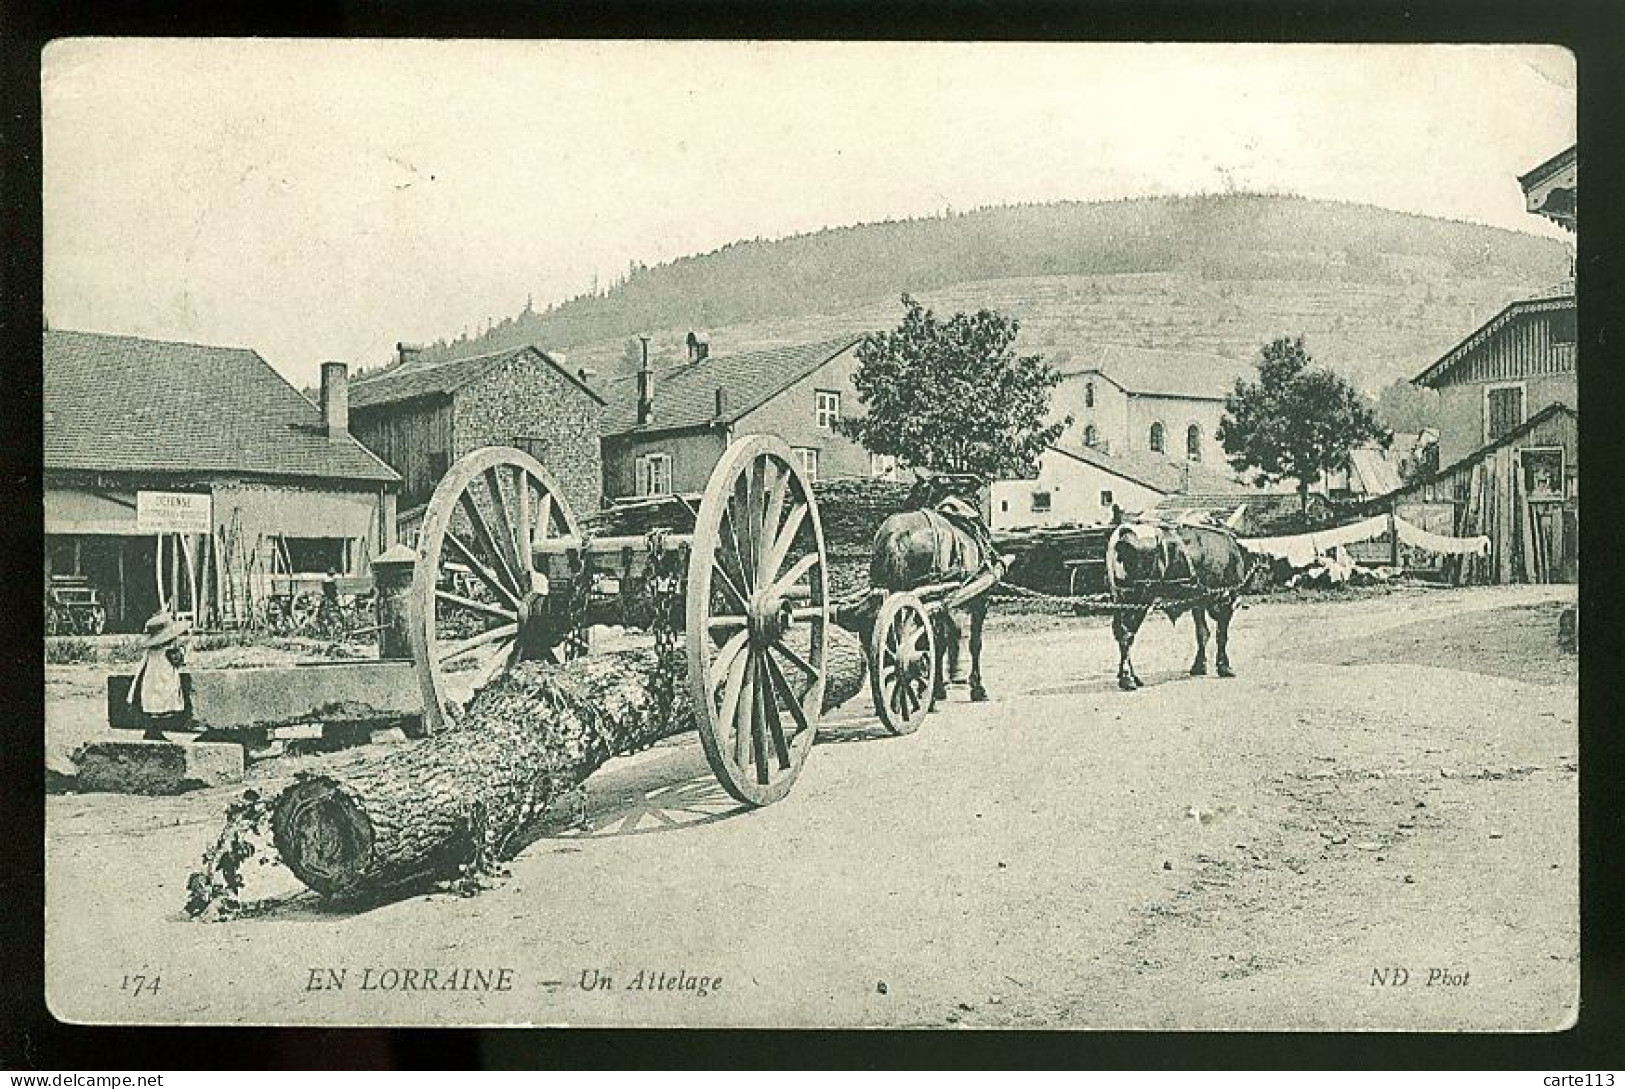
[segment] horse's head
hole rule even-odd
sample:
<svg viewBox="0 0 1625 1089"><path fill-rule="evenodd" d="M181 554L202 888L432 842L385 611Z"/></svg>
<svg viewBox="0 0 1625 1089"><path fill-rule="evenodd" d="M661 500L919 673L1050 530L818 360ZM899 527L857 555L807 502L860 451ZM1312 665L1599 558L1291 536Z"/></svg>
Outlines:
<svg viewBox="0 0 1625 1089"><path fill-rule="evenodd" d="M984 483L980 478L973 474L957 473L927 473L915 469L916 480L905 503L908 509L937 509L953 499L969 506L972 515L976 513L978 494Z"/></svg>
<svg viewBox="0 0 1625 1089"><path fill-rule="evenodd" d="M1161 577L1161 549L1157 530L1153 527L1130 521L1123 522L1110 539L1108 560L1111 579L1115 585L1123 586L1154 581Z"/></svg>

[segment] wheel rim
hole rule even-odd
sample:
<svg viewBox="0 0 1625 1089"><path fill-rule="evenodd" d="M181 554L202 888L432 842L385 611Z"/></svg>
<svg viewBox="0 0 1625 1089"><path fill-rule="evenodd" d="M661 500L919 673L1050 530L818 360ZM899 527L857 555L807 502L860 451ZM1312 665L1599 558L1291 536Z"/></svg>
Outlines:
<svg viewBox="0 0 1625 1089"><path fill-rule="evenodd" d="M887 729L898 735L911 733L918 729L935 703L935 641L928 615L922 603L914 594L900 593L888 597L877 614L871 641L871 692L877 714Z"/></svg>
<svg viewBox="0 0 1625 1089"><path fill-rule="evenodd" d="M530 455L513 448L489 446L460 459L440 482L428 504L419 534L409 614L413 651L424 699L424 727L430 731L447 726L470 697L516 661L535 658L557 661L576 656L551 647L546 634L547 581L536 572L531 550L538 539L578 535L576 519L556 479Z"/></svg>
<svg viewBox="0 0 1625 1089"><path fill-rule="evenodd" d="M689 560L687 619L691 692L705 756L722 786L737 800L756 807L778 800L788 793L813 743L824 697L829 617L826 562L822 530L811 487L783 441L771 436L748 436L732 444L714 469L698 515Z"/></svg>

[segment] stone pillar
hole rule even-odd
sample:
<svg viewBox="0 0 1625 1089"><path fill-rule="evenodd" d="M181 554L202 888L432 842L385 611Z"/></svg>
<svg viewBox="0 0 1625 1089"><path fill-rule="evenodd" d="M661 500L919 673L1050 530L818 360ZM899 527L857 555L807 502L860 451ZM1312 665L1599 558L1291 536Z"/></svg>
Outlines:
<svg viewBox="0 0 1625 1089"><path fill-rule="evenodd" d="M375 598L377 613L379 655L386 659L411 659L412 653L409 626L409 604L417 559L415 552L403 544L397 544L373 559L372 568L376 592Z"/></svg>

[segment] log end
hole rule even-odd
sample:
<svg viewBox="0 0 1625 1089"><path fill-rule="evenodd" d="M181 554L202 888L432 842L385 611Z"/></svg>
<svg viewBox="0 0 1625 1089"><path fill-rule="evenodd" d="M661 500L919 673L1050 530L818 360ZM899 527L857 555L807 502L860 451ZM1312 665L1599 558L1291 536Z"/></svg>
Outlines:
<svg viewBox="0 0 1625 1089"><path fill-rule="evenodd" d="M311 776L289 787L278 800L272 819L273 842L286 865L306 885L324 896L341 897L361 889L370 871L374 846L374 832L365 811L333 780L324 776Z"/></svg>

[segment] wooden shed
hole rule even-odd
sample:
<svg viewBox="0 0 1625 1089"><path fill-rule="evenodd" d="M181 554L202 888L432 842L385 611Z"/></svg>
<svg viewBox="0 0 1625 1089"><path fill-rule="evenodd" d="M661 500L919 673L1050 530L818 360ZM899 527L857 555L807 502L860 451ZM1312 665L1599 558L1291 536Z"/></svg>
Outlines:
<svg viewBox="0 0 1625 1089"><path fill-rule="evenodd" d="M1437 472L1373 502L1366 509L1390 511L1430 531L1461 537L1480 535L1490 537L1491 549L1488 557L1451 558L1442 571L1458 583L1578 582L1578 431L1576 410L1555 402L1503 436Z"/></svg>

